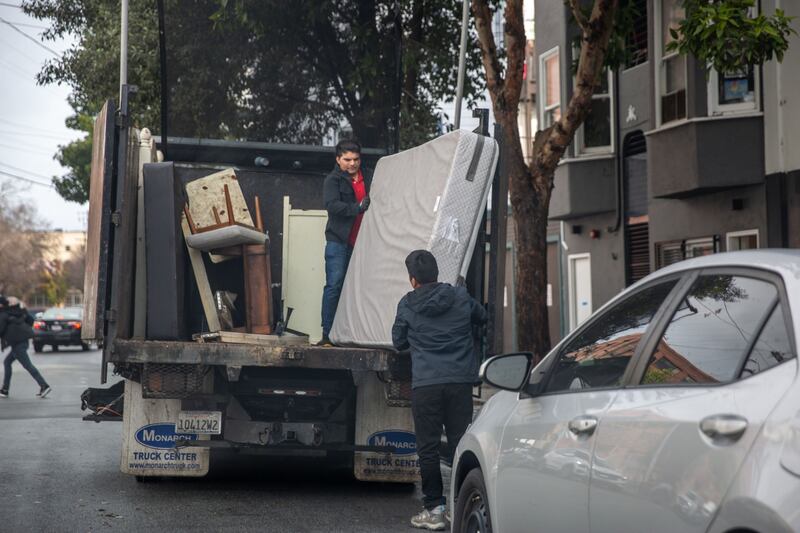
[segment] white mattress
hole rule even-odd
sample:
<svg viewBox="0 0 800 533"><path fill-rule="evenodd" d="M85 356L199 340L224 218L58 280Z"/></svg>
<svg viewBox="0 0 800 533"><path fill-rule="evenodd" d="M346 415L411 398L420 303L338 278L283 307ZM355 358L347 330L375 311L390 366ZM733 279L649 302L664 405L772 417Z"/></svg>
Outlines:
<svg viewBox="0 0 800 533"><path fill-rule="evenodd" d="M499 153L495 140L459 129L418 147L380 159L376 167L370 194L371 204L364 217L346 276L330 337L336 344L378 347L392 347L391 330L398 301L411 289L405 264L405 257L414 249L429 249L436 258L439 268L439 281L457 284L466 274L486 204Z"/></svg>

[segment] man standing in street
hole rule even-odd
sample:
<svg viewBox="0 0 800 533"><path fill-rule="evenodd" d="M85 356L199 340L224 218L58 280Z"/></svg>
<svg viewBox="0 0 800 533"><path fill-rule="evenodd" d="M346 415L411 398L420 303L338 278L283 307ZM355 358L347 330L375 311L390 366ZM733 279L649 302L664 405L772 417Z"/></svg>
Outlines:
<svg viewBox="0 0 800 533"><path fill-rule="evenodd" d="M12 372L12 364L15 359L27 370L36 381L41 389L36 396L43 398L52 391L50 387L32 363L27 353L29 341L33 336L32 324L33 319L17 298L13 297L6 298L0 295L0 338L11 346L11 350L4 360L4 374L2 388L0 392L0 398L8 398Z"/></svg>
<svg viewBox="0 0 800 533"><path fill-rule="evenodd" d="M412 251L405 261L413 291L406 294L399 302L392 333L394 347L398 350L410 349L412 364L412 408L421 473L424 510L410 519L412 527L443 531L446 526L446 500L443 493L439 451L443 425L447 438L449 459L472 420L472 385L478 381L478 362L474 352L472 326L486 323L486 313L482 306L470 296L465 288L438 282L438 265L433 255L427 250Z"/></svg>
<svg viewBox="0 0 800 533"><path fill-rule="evenodd" d="M363 216L369 205L369 191L372 175L367 169L361 167L361 147L356 141L341 141L336 146L336 165L331 173L324 179L323 198L328 217L325 233L326 238L325 259L326 284L323 291L322 310L322 338L318 345L323 346L333 346L328 336L332 327L347 269Z"/></svg>

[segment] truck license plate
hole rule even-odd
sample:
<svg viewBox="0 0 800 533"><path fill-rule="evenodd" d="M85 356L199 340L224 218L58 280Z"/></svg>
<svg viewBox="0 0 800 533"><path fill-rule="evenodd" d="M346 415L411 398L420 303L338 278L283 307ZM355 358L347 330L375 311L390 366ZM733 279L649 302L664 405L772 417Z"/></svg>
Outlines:
<svg viewBox="0 0 800 533"><path fill-rule="evenodd" d="M52 331L60 331L62 330L62 326L58 325L52 325L51 328Z"/></svg>
<svg viewBox="0 0 800 533"><path fill-rule="evenodd" d="M180 411L178 415L178 420L176 426L176 433L197 434L221 434L221 411Z"/></svg>

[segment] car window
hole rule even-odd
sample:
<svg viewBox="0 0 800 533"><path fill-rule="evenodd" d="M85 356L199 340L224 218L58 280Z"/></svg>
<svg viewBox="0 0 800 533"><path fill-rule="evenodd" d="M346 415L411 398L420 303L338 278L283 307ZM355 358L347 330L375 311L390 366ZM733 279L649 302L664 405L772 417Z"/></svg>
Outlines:
<svg viewBox="0 0 800 533"><path fill-rule="evenodd" d="M729 275L700 275L673 315L659 343L651 356L641 384L690 383L714 383L727 382L735 379L747 350L774 304L778 294L776 288L772 283L758 279Z"/></svg>
<svg viewBox="0 0 800 533"><path fill-rule="evenodd" d="M766 370L778 364L793 358L797 355L792 350L781 304L778 304L765 325L742 370L741 377L746 377Z"/></svg>
<svg viewBox="0 0 800 533"><path fill-rule="evenodd" d="M641 338L656 312L677 282L676 278L639 291L610 308L567 343L561 352L545 388L544 392L552 392L614 386L619 384L627 366L632 357Z"/></svg>
<svg viewBox="0 0 800 533"><path fill-rule="evenodd" d="M46 310L42 316L43 319L65 319L72 320L81 319L82 315L82 308L51 308Z"/></svg>

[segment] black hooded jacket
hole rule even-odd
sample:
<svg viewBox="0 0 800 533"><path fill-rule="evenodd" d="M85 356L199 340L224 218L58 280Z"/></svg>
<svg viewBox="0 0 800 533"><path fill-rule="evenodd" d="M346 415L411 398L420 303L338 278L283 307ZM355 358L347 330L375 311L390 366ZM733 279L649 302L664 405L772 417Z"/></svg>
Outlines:
<svg viewBox="0 0 800 533"><path fill-rule="evenodd" d="M33 320L25 308L18 306L12 306L0 310L0 337L10 346L24 342L33 337L33 332L32 328Z"/></svg>
<svg viewBox="0 0 800 533"><path fill-rule="evenodd" d="M342 170L337 165L325 178L323 188L323 199L325 208L329 214L325 232L326 240L343 244L347 244L350 232L359 212L359 207L352 184L352 179L348 173ZM364 181L366 194L369 195L373 174L370 169L362 167L361 170Z"/></svg>
<svg viewBox="0 0 800 533"><path fill-rule="evenodd" d="M486 323L486 313L482 306L470 296L465 288L452 286L445 283L429 283L421 286L405 295L399 302L392 333L394 347L398 350L410 349L412 361L412 387L453 383L475 383L478 379L478 363L474 350L471 326Z"/></svg>

